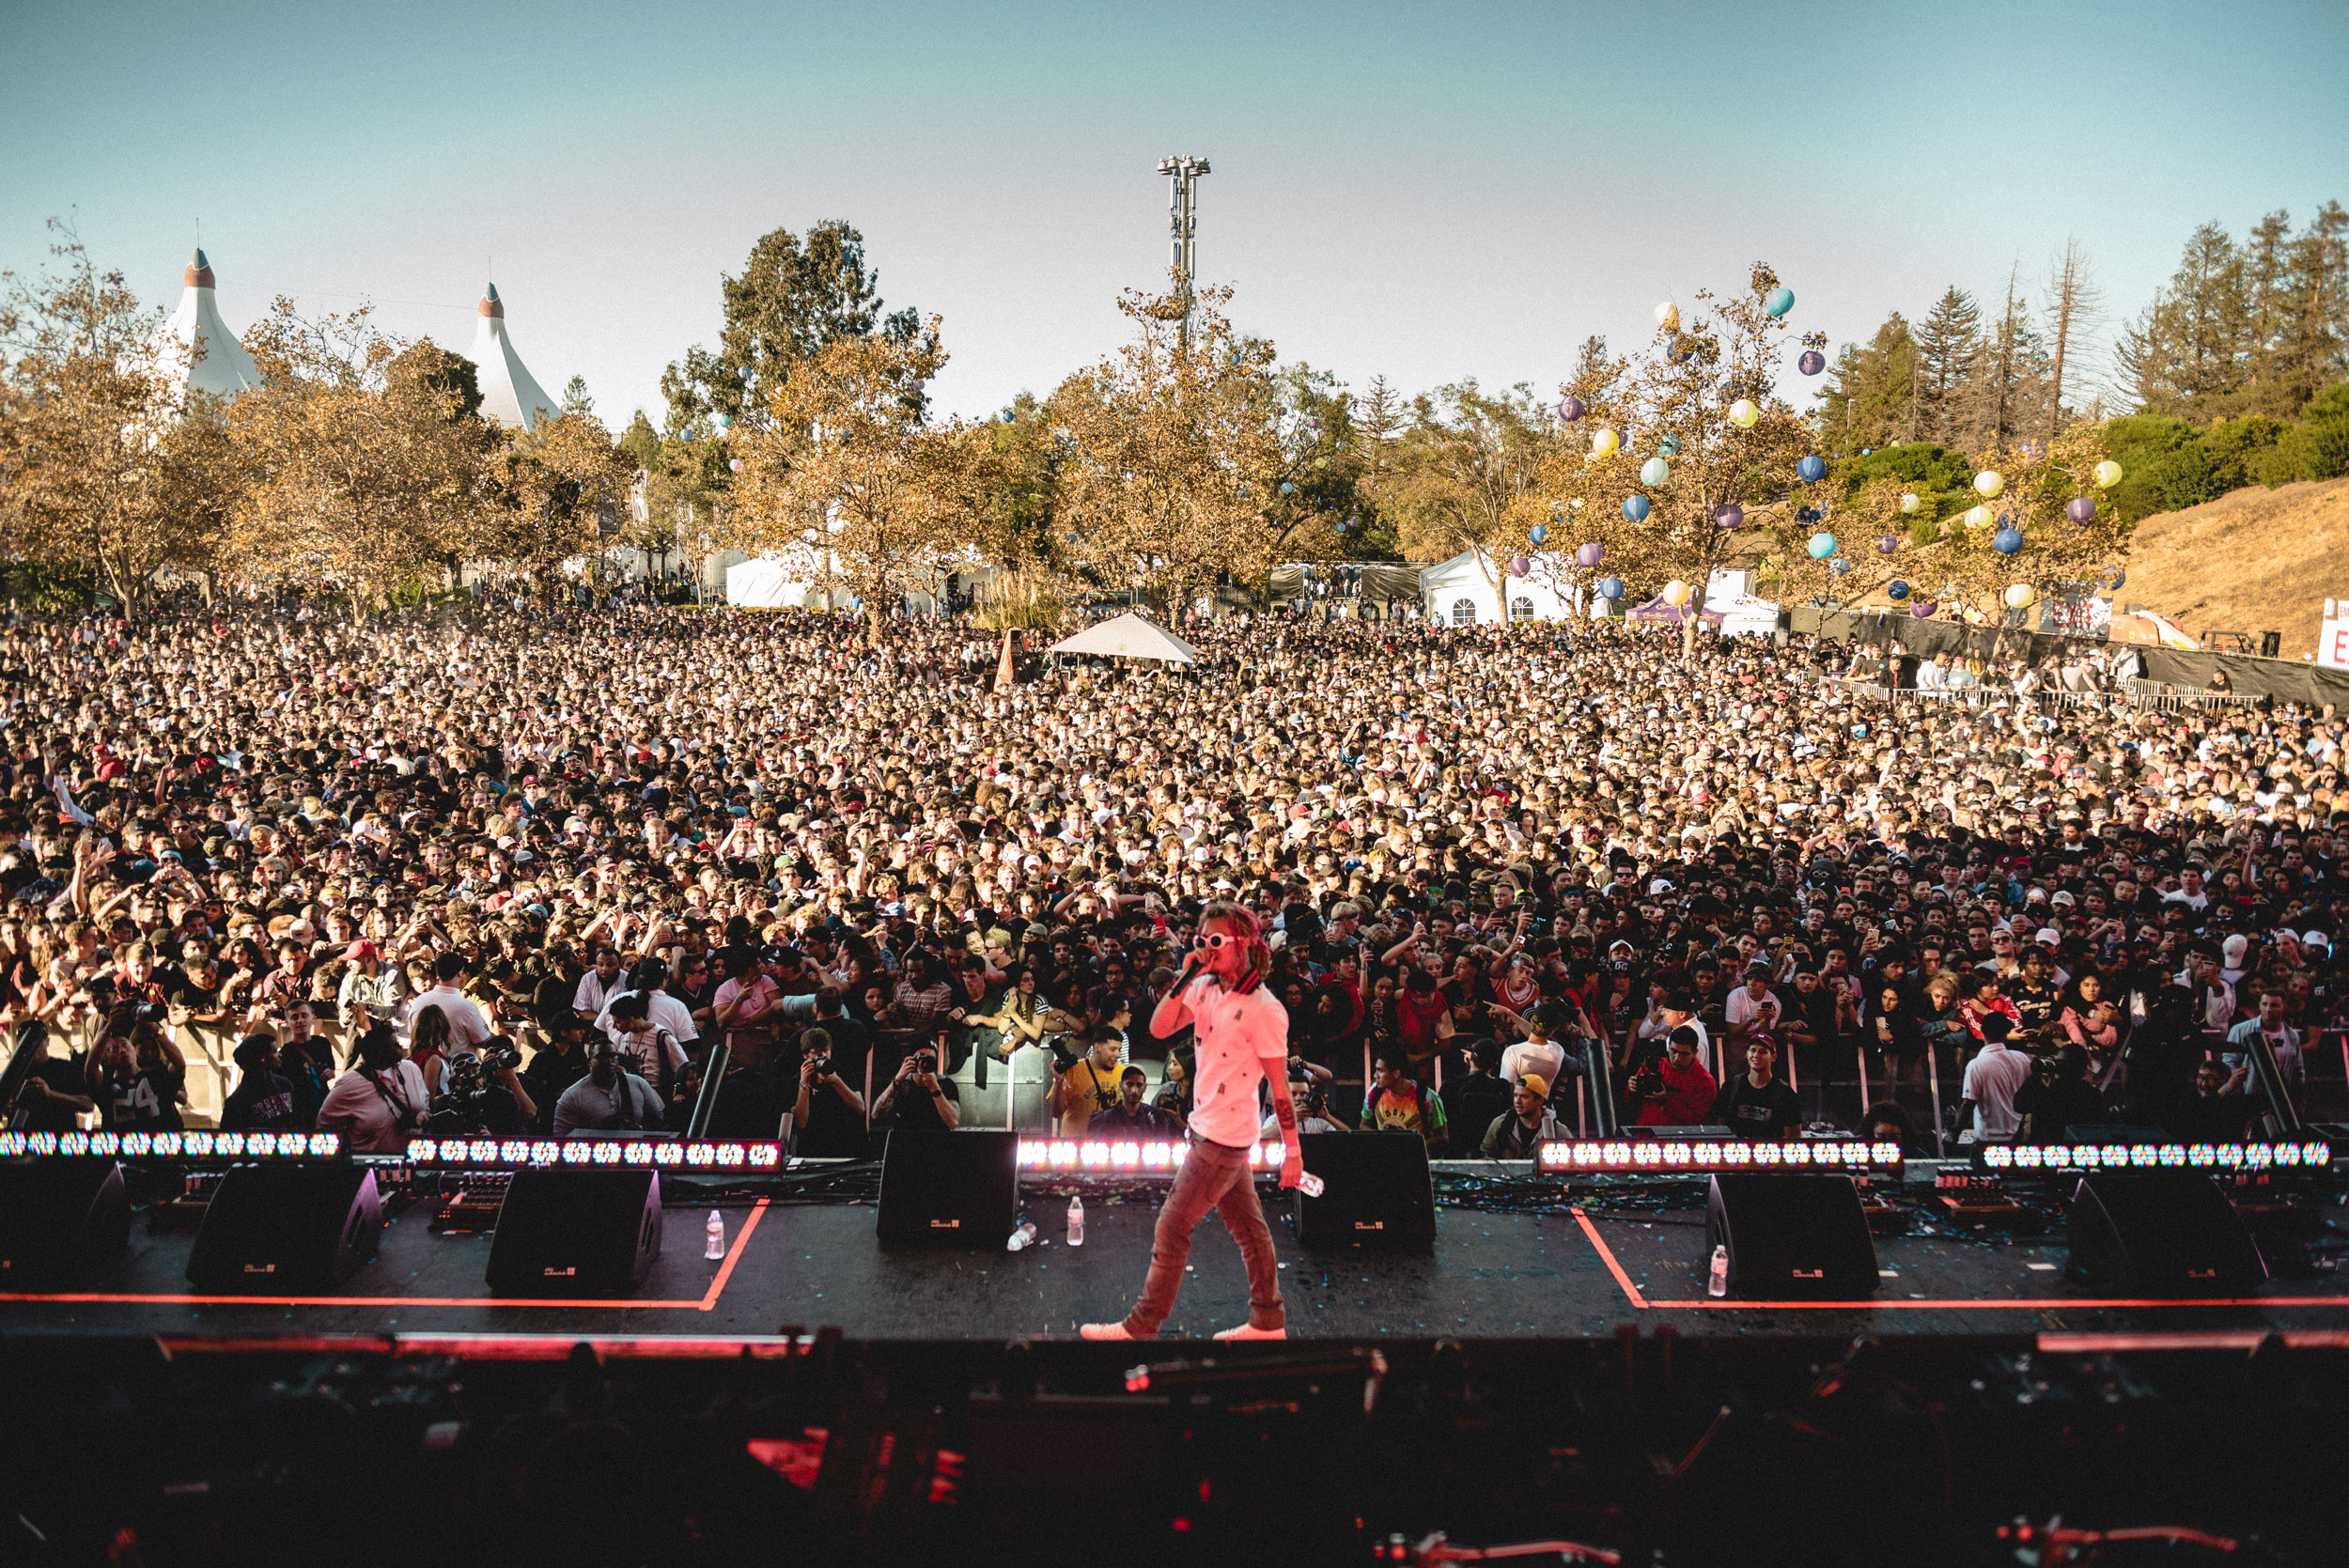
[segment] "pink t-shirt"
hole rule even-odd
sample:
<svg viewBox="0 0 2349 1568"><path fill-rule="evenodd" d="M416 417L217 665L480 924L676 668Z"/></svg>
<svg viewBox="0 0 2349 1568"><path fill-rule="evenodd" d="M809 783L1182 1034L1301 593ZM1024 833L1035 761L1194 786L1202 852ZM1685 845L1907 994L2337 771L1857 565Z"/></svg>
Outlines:
<svg viewBox="0 0 2349 1568"><path fill-rule="evenodd" d="M1287 1054L1287 1013L1282 1001L1261 986L1243 995L1228 994L1211 975L1202 974L1187 985L1183 997L1194 1028L1196 1072L1189 1129L1201 1138L1230 1147L1245 1148L1255 1141L1259 1126L1257 1088L1265 1073L1264 1063L1283 1063Z"/></svg>

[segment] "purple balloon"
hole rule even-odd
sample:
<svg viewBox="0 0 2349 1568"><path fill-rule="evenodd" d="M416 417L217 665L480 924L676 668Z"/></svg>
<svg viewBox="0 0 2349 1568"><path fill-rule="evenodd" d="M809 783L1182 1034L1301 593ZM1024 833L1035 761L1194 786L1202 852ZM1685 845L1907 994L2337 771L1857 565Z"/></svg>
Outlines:
<svg viewBox="0 0 2349 1568"><path fill-rule="evenodd" d="M1931 617L1937 610L1937 601L1927 599L1912 600L1910 612L1913 615L1921 617Z"/></svg>
<svg viewBox="0 0 2349 1568"><path fill-rule="evenodd" d="M1734 530L1741 526L1744 517L1742 506L1736 504L1730 504L1718 508L1713 518L1721 530Z"/></svg>
<svg viewBox="0 0 2349 1568"><path fill-rule="evenodd" d="M1816 376L1824 370L1826 363L1823 355L1815 350L1805 350L1798 359L1798 368L1804 376Z"/></svg>
<svg viewBox="0 0 2349 1568"><path fill-rule="evenodd" d="M1530 563L1526 558L1519 556L1512 559L1508 568L1509 575L1516 578L1524 578L1530 572Z"/></svg>
<svg viewBox="0 0 2349 1568"><path fill-rule="evenodd" d="M1559 408L1560 416L1563 421L1571 422L1580 419L1586 411L1584 401L1577 396L1569 396L1562 399Z"/></svg>
<svg viewBox="0 0 2349 1568"><path fill-rule="evenodd" d="M1879 553L1889 556L1898 551L1900 540L1898 536L1888 534L1876 540L1876 548Z"/></svg>
<svg viewBox="0 0 2349 1568"><path fill-rule="evenodd" d="M1603 559L1603 545L1598 541L1589 541L1582 544L1577 551L1575 559L1578 566L1586 568L1596 567Z"/></svg>
<svg viewBox="0 0 2349 1568"><path fill-rule="evenodd" d="M2070 520L2077 524L2084 524L2093 520L2097 513L2097 503L2093 497L2078 497L2067 504L2066 514Z"/></svg>

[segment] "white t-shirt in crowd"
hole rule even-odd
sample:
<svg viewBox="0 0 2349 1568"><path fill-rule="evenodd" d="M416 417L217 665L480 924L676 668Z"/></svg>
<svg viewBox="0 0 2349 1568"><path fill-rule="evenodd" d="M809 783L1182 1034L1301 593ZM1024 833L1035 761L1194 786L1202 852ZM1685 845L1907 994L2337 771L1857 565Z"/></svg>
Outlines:
<svg viewBox="0 0 2349 1568"><path fill-rule="evenodd" d="M1518 1078L1527 1073L1538 1073L1554 1090L1565 1062L1565 1049L1554 1040L1529 1040L1510 1045L1503 1052L1500 1067L1500 1077L1502 1083L1514 1085Z"/></svg>
<svg viewBox="0 0 2349 1568"><path fill-rule="evenodd" d="M1188 1119L1188 1129L1201 1138L1232 1148L1248 1148L1257 1133L1257 1090L1268 1064L1286 1062L1288 1016L1283 1003L1261 986L1240 996L1226 992L1212 975L1202 974L1188 984L1182 996L1193 1027L1196 1056L1192 1108Z"/></svg>
<svg viewBox="0 0 2349 1568"><path fill-rule="evenodd" d="M2000 1045L1987 1044L1965 1068L1962 1096L1975 1106L1975 1132L1985 1137L2011 1136L2020 1128L2020 1118L2015 1108L2015 1094L2032 1071L2029 1057Z"/></svg>
<svg viewBox="0 0 2349 1568"><path fill-rule="evenodd" d="M1758 1016L1762 1020L1758 1029L1774 1032L1782 1016L1782 1007L1773 991L1766 991L1760 1000L1755 999L1746 986L1740 985L1728 998L1724 1005L1725 1023L1733 1029Z"/></svg>
<svg viewBox="0 0 2349 1568"><path fill-rule="evenodd" d="M475 1002L452 985L440 984L416 998L416 1010L428 1006L438 1008L447 1017L452 1042L458 1046L478 1046L491 1036L488 1021ZM412 1011L409 1022L412 1033L414 1016Z"/></svg>

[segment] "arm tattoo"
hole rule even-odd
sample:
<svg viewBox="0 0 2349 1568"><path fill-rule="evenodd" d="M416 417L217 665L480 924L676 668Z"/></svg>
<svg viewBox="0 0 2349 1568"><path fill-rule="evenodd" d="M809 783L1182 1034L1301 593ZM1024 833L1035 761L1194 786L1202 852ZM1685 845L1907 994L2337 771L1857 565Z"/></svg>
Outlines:
<svg viewBox="0 0 2349 1568"><path fill-rule="evenodd" d="M1293 1103L1284 1095L1274 1101L1274 1109L1277 1119L1283 1131L1294 1131L1296 1125L1296 1114Z"/></svg>

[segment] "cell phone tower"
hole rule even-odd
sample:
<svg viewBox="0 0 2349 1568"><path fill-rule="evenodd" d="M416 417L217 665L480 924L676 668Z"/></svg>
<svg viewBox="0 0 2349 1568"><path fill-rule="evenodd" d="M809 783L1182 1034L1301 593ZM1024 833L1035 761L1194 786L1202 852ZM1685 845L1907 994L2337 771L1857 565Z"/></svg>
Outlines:
<svg viewBox="0 0 2349 1568"><path fill-rule="evenodd" d="M1183 313L1180 329L1183 343L1188 346L1196 275L1196 178L1211 173L1208 161L1201 157L1183 156L1161 159L1158 171L1170 178L1170 259Z"/></svg>

